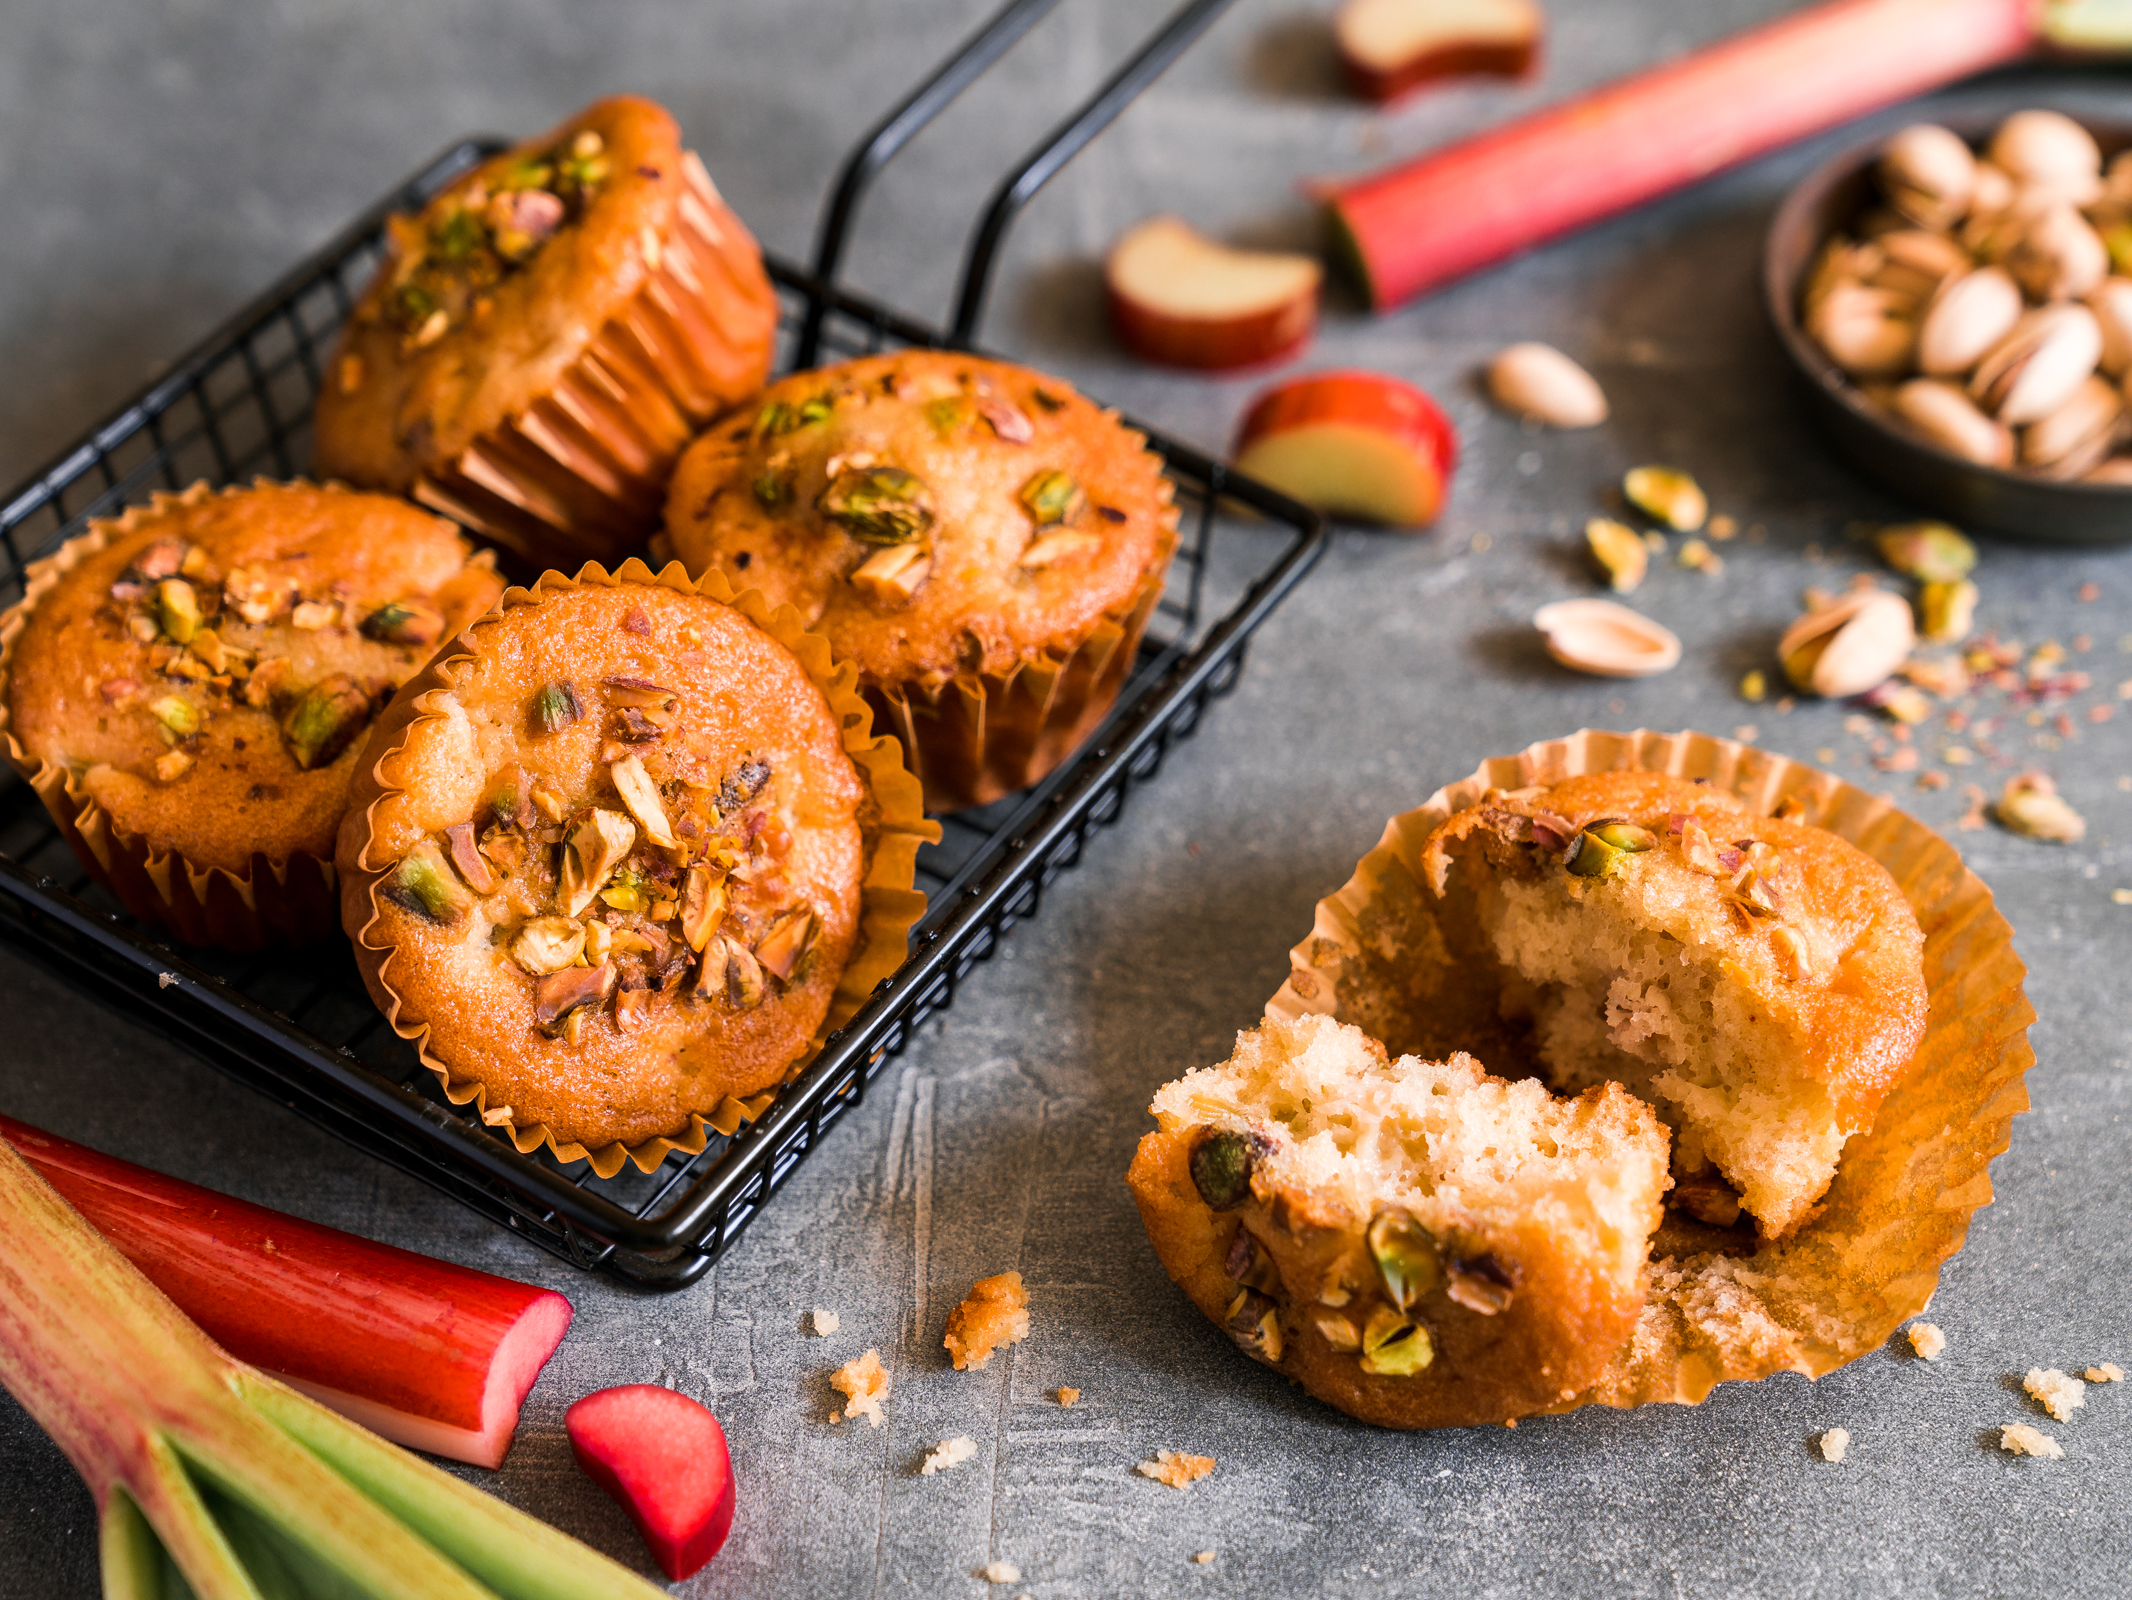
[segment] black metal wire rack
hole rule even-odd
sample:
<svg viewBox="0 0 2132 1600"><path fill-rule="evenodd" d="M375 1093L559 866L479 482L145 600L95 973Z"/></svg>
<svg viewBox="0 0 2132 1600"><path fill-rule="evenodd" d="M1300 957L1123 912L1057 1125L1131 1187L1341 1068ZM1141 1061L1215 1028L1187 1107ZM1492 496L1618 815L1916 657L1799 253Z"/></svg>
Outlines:
<svg viewBox="0 0 2132 1600"><path fill-rule="evenodd" d="M1117 707L1098 734L1038 787L978 812L944 818L945 838L921 854L919 885L931 899L905 963L758 1120L695 1156L607 1180L517 1150L443 1099L434 1080L370 1005L348 951L337 946L243 957L172 947L125 916L79 867L26 782L0 781L0 935L109 1009L131 1016L340 1137L583 1268L602 1268L652 1287L678 1287L699 1278L806 1155L1017 923L1037 915L1045 891L1239 677L1248 639L1321 554L1326 532L1313 512L1148 429L1178 491L1184 534L1166 592ZM20 598L29 563L98 518L161 489L299 474L307 465L309 416L334 335L380 260L385 217L420 205L499 144L471 139L449 149L353 222L0 506L0 606ZM1229 0L1192 0L1001 185L972 238L952 333L929 329L833 285L852 214L873 174L1058 1L1012 0L875 129L847 163L825 212L814 272L769 259L783 303L782 367L900 347L970 345L1001 239L1015 212L1218 16Z"/></svg>

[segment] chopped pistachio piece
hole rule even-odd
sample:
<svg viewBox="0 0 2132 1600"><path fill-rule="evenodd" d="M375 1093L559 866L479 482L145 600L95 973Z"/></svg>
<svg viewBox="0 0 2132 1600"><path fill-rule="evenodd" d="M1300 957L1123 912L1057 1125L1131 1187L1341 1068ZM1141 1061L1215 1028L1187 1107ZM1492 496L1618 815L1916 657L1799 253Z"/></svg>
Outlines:
<svg viewBox="0 0 2132 1600"><path fill-rule="evenodd" d="M298 698L282 721L282 737L299 769L311 770L327 765L349 747L369 719L370 699L346 674L334 674L311 686Z"/></svg>
<svg viewBox="0 0 2132 1600"><path fill-rule="evenodd" d="M1027 570L1039 570L1099 548L1103 542L1098 534L1061 528L1035 537L1017 561L1020 567Z"/></svg>
<svg viewBox="0 0 2132 1600"><path fill-rule="evenodd" d="M1194 1143L1188 1158L1188 1168L1197 1192L1209 1208L1218 1212L1236 1209L1249 1198L1251 1177L1256 1158L1255 1141L1243 1133L1209 1130Z"/></svg>
<svg viewBox="0 0 2132 1600"><path fill-rule="evenodd" d="M565 917L551 916L528 920L510 944L510 956L534 977L542 977L574 965L586 946L587 930L583 924Z"/></svg>
<svg viewBox="0 0 2132 1600"><path fill-rule="evenodd" d="M1073 522L1085 505L1085 496L1080 486L1068 473L1049 468L1032 476L1019 491L1018 499L1038 528Z"/></svg>
<svg viewBox="0 0 2132 1600"><path fill-rule="evenodd" d="M729 816L743 807L759 793L769 780L771 770L768 764L759 760L747 760L723 781L716 802L720 811Z"/></svg>
<svg viewBox="0 0 2132 1600"><path fill-rule="evenodd" d="M1580 831L1564 861L1565 868L1575 876L1602 879L1614 876L1625 863L1626 857L1652 849L1657 840L1649 831L1629 824L1605 824Z"/></svg>
<svg viewBox="0 0 2132 1600"><path fill-rule="evenodd" d="M1742 676L1739 686L1739 692L1742 698L1752 703L1759 703L1766 698L1768 686L1766 673L1760 669L1751 669Z"/></svg>
<svg viewBox="0 0 2132 1600"><path fill-rule="evenodd" d="M1881 557L1896 572L1924 583L1958 584L1974 570L1978 554L1973 544L1956 529L1942 522L1920 521L1883 529L1875 539Z"/></svg>
<svg viewBox="0 0 2132 1600"><path fill-rule="evenodd" d="M765 472L756 476L751 485L752 492L757 502L763 509L774 511L791 500L791 486L784 477L774 472Z"/></svg>
<svg viewBox="0 0 2132 1600"><path fill-rule="evenodd" d="M1708 510L1705 494L1691 476L1676 469L1660 466L1642 466L1630 470L1624 477L1624 493L1631 504L1656 520L1677 531L1694 532L1703 526Z"/></svg>
<svg viewBox="0 0 2132 1600"><path fill-rule="evenodd" d="M749 1010L762 1003L768 989L759 965L750 951L738 941L720 936L710 939L701 957L694 992L697 999L724 999L738 1010Z"/></svg>
<svg viewBox="0 0 2132 1600"><path fill-rule="evenodd" d="M1592 555L1606 574L1613 590L1625 593L1633 590L1644 580L1648 565L1648 550L1641 536L1624 524L1608 518L1592 518L1585 525L1585 538Z"/></svg>
<svg viewBox="0 0 2132 1600"><path fill-rule="evenodd" d="M387 878L382 890L385 897L407 910L439 926L458 923L472 906L471 897L455 876L433 841L425 840L406 856Z"/></svg>
<svg viewBox="0 0 2132 1600"><path fill-rule="evenodd" d="M158 780L165 783L174 782L192 768L196 758L188 751L181 749L170 749L154 762L154 770Z"/></svg>
<svg viewBox="0 0 2132 1600"><path fill-rule="evenodd" d="M477 846L472 821L465 821L445 829L452 864L476 894L485 895L493 893L496 887L493 873Z"/></svg>
<svg viewBox="0 0 2132 1600"><path fill-rule="evenodd" d="M1241 1290L1229 1304L1225 1315L1224 1328L1236 1343L1249 1354L1272 1364L1280 1363L1283 1353L1283 1339L1276 1302L1265 1294L1247 1288Z"/></svg>
<svg viewBox="0 0 2132 1600"><path fill-rule="evenodd" d="M703 952L726 908L726 889L723 881L706 865L691 866L684 878L680 909L683 936L692 950Z"/></svg>
<svg viewBox="0 0 2132 1600"><path fill-rule="evenodd" d="M849 467L837 473L817 501L822 513L854 538L869 544L894 545L916 541L933 523L935 514L930 492L922 480L903 469L886 466Z"/></svg>
<svg viewBox="0 0 2132 1600"><path fill-rule="evenodd" d="M608 878L634 846L636 831L634 824L619 812L594 807L588 809L566 834L558 898L563 916L578 917L587 909Z"/></svg>
<svg viewBox="0 0 2132 1600"><path fill-rule="evenodd" d="M434 644L443 632L445 620L438 608L418 600L402 600L389 603L370 613L361 624L361 632L367 637L386 642L416 645Z"/></svg>
<svg viewBox="0 0 2132 1600"><path fill-rule="evenodd" d="M1650 830L1624 822L1607 822L1592 825L1588 831L1602 842L1614 849L1631 853L1638 853L1654 849L1658 842L1657 836Z"/></svg>
<svg viewBox="0 0 2132 1600"><path fill-rule="evenodd" d="M574 686L569 680L558 680L544 685L535 695L531 720L539 733L552 734L573 725L582 718L583 711Z"/></svg>
<svg viewBox="0 0 2132 1600"><path fill-rule="evenodd" d="M612 763L609 769L610 777L628 810L642 828L647 839L658 848L671 849L677 846L657 788L639 757L632 755Z"/></svg>
<svg viewBox="0 0 2132 1600"><path fill-rule="evenodd" d="M1394 1208L1380 1213L1371 1221L1365 1240L1386 1290L1395 1306L1403 1312L1437 1287L1442 1278L1441 1258L1434 1237L1408 1212Z"/></svg>
<svg viewBox="0 0 2132 1600"><path fill-rule="evenodd" d="M1243 1286L1271 1294L1282 1285L1277 1265L1248 1229L1240 1226L1232 1240L1224 1264L1228 1277Z"/></svg>
<svg viewBox="0 0 2132 1600"><path fill-rule="evenodd" d="M619 977L613 966L604 961L591 967L566 967L538 979L535 992L535 1022L545 1030L556 1032L558 1024L566 1024L583 1008L602 1004L614 991Z"/></svg>
<svg viewBox="0 0 2132 1600"><path fill-rule="evenodd" d="M301 631L318 631L332 624L338 616L339 608L334 602L304 601L294 607L291 616L292 625Z"/></svg>
<svg viewBox="0 0 2132 1600"><path fill-rule="evenodd" d="M1454 1302L1482 1315L1493 1316L1508 1308L1514 1297L1518 1279L1514 1265L1504 1263L1492 1253L1484 1252L1477 1256L1451 1261L1447 1275L1447 1294Z"/></svg>
<svg viewBox="0 0 2132 1600"><path fill-rule="evenodd" d="M1354 1352L1360 1350L1360 1332L1348 1317L1336 1314L1315 1317L1315 1326L1320 1335L1332 1349L1342 1352Z"/></svg>
<svg viewBox="0 0 2132 1600"><path fill-rule="evenodd" d="M783 982L789 982L807 948L816 925L814 913L810 908L802 907L784 913L770 931L756 945L754 955L760 966Z"/></svg>
<svg viewBox="0 0 2132 1600"><path fill-rule="evenodd" d="M1360 1368L1371 1375L1402 1377L1414 1375L1431 1366L1435 1354L1432 1340L1426 1328L1390 1307L1380 1306L1373 1310L1362 1332Z"/></svg>
<svg viewBox="0 0 2132 1600"><path fill-rule="evenodd" d="M1937 643L1957 643L1967 638L1972 631L1979 592L1974 582L1965 579L1951 582L1927 582L1921 587L1918 603L1922 635L1926 640Z"/></svg>
<svg viewBox="0 0 2132 1600"><path fill-rule="evenodd" d="M877 549L849 576L852 585L875 600L892 603L909 600L930 573L931 557L924 545L914 542Z"/></svg>
<svg viewBox="0 0 2132 1600"><path fill-rule="evenodd" d="M202 614L196 593L191 583L182 578L169 578L158 583L156 591L156 611L161 630L180 645L190 642L201 624Z"/></svg>
<svg viewBox="0 0 2132 1600"><path fill-rule="evenodd" d="M199 709L178 695L162 695L150 703L148 709L166 731L175 738L186 738L198 733L204 719Z"/></svg>

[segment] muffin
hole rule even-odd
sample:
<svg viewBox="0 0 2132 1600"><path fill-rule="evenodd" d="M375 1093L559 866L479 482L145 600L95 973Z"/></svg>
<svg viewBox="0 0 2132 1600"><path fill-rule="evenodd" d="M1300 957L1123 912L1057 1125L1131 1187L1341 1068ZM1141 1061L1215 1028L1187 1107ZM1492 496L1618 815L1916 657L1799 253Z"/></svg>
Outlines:
<svg viewBox="0 0 2132 1600"><path fill-rule="evenodd" d="M1151 1105L1160 1127L1143 1138L1127 1179L1163 1267L1243 1350L1353 1416L1391 1427L1442 1427L1505 1421L1560 1404L1590 1386L1632 1334L1645 1299L1644 1263L1667 1183L1668 1135L1648 1106L1611 1082L1561 1100L1537 1082L1492 1078L1469 1056L1393 1059L1360 1029L1314 1015L1240 1034L1233 1059L1162 1086Z"/></svg>
<svg viewBox="0 0 2132 1600"><path fill-rule="evenodd" d="M1159 599L1177 533L1171 486L1142 437L1056 380L1015 365L947 352L903 351L794 375L769 388L751 416L714 428L688 449L674 475L664 525L674 553L693 571L716 570L790 605L860 670L862 687L885 725L903 740L936 810L985 804L1040 779L1102 722L1131 666L1148 616Z"/></svg>
<svg viewBox="0 0 2132 1600"><path fill-rule="evenodd" d="M1833 1178L1845 1140L1867 1127L1924 1035L1923 937L1916 916L1887 870L1833 833L1756 813L1731 795L1671 775L1615 772L1580 776L1543 788L1504 794L1452 816L1429 840L1422 861L1450 943L1438 985L1462 987L1526 1036L1519 1055L1566 1093L1609 1079L1627 1085L1671 1125L1678 1204L1704 1221L1727 1226L1744 1210L1763 1238L1780 1238L1808 1219Z"/></svg>
<svg viewBox="0 0 2132 1600"><path fill-rule="evenodd" d="M390 220L385 263L352 312L321 390L315 417L315 468L321 473L414 496L542 566L616 559L639 548L655 528L672 463L697 428L763 383L771 362L779 306L753 238L722 201L698 157L682 148L674 118L650 101L626 96L599 101L546 134L485 162L433 199L420 214Z"/></svg>
<svg viewBox="0 0 2132 1600"><path fill-rule="evenodd" d="M332 857L362 734L396 687L418 673L440 641L486 609L503 589L487 554L476 555L456 527L399 500L335 487L264 483L217 491L204 483L98 523L32 568L24 599L0 619L0 715L10 759L35 788L86 869L133 913L193 943L243 950L322 937L336 926Z"/></svg>
<svg viewBox="0 0 2132 1600"><path fill-rule="evenodd" d="M706 1121L730 1131L741 1106L784 1081L903 959L907 930L924 903L911 887L917 842L932 835L893 740L873 738L847 669L792 619L714 579L693 587L675 565L659 576L633 561L612 577L597 566L511 592L400 695L372 734L339 844L343 919L373 998L461 1104L473 1099L487 1123L609 1175L631 1154L649 1171L671 1148L703 1149Z"/></svg>

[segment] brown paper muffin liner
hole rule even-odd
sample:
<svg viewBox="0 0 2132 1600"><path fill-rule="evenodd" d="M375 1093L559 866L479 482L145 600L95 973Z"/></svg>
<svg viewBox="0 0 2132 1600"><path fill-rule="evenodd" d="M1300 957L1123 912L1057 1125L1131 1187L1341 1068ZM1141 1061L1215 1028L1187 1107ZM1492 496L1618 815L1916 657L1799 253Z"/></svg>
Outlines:
<svg viewBox="0 0 2132 1600"><path fill-rule="evenodd" d="M844 748L866 782L878 808L874 846L861 894L858 941L834 992L824 1022L782 1080L788 1084L819 1054L826 1041L906 959L909 933L926 908L926 896L913 887L919 845L939 839L939 825L924 818L921 786L906 767L895 739L872 733L872 713L856 687L856 667L835 661L826 641L806 629L794 607L771 608L758 589L735 594L724 574L714 570L693 581L677 561L656 572L634 557L612 572L589 562L574 577L550 570L530 588L512 587L486 616L469 625L461 641L509 609L582 586L654 585L728 604L790 651L824 695L840 723ZM423 1065L436 1074L453 1105L473 1104L485 1124L509 1136L521 1154L547 1147L561 1162L587 1161L600 1178L613 1177L627 1160L649 1174L673 1151L696 1155L705 1149L711 1129L727 1136L762 1113L778 1096L776 1087L745 1097L728 1095L708 1112L692 1113L687 1130L630 1146L618 1141L597 1147L557 1139L545 1124L517 1125L508 1107L489 1108L486 1087L428 1051L429 1024L400 1016L401 1001L384 974L391 946L372 946L365 937L376 918L376 892L386 873L365 863L362 877L351 882L371 909L371 919L354 941L356 960L367 987L396 1033L415 1044ZM369 737L351 806L368 820L378 800L392 791L377 774L418 720L447 714L434 702L470 651L448 648L392 703Z"/></svg>
<svg viewBox="0 0 2132 1600"><path fill-rule="evenodd" d="M1107 614L1073 652L1040 656L999 674L962 670L937 683L864 684L862 691L882 722L900 737L923 784L929 808L951 812L983 805L1041 780L1095 731L1112 707L1136 659L1140 639L1164 591L1174 537L1127 604Z"/></svg>
<svg viewBox="0 0 2132 1600"><path fill-rule="evenodd" d="M587 559L613 562L640 550L660 521L667 482L684 446L710 418L757 389L768 374L779 307L752 236L724 203L698 157L684 154L684 186L655 268L637 293L608 320L551 391L518 416L477 437L455 462L415 479L411 497L493 539L536 565L571 567Z"/></svg>
<svg viewBox="0 0 2132 1600"><path fill-rule="evenodd" d="M1908 1072L1891 1091L1870 1131L1850 1138L1819 1215L1787 1238L1742 1257L1707 1254L1652 1259L1647 1303L1634 1337L1596 1386L1555 1408L1701 1402L1717 1384L1795 1371L1814 1379L1879 1346L1930 1301L1942 1263L1961 1247L1973 1212L1993 1198L1987 1166L2009 1143L2011 1118L2029 1106L2023 1076L2035 1058L2025 1033L2035 1014L2022 989L2025 970L1989 891L1945 840L1892 805L1818 770L1736 742L1703 735L1583 731L1483 763L1475 773L1392 820L1347 885L1318 905L1312 935L1291 952L1292 974L1267 1007L1274 1018L1323 1013L1365 1028L1398 1055L1420 997L1410 991L1414 959L1437 939L1421 856L1433 829L1492 789L1512 790L1599 771L1649 771L1707 780L1767 814L1779 808L1841 836L1887 867L1914 908L1925 935L1924 968L1929 1000L1928 1030Z"/></svg>
<svg viewBox="0 0 2132 1600"><path fill-rule="evenodd" d="M256 853L242 871L202 865L121 826L83 787L82 775L61 764L31 758L10 727L9 684L15 647L37 605L83 560L133 532L140 520L199 503L223 492L202 481L179 493L160 492L114 519L96 521L50 556L31 563L23 599L0 616L0 730L9 760L37 794L84 869L135 917L164 927L185 943L242 951L258 950L272 943L309 943L328 936L338 928L336 876L332 859L303 852L282 860Z"/></svg>

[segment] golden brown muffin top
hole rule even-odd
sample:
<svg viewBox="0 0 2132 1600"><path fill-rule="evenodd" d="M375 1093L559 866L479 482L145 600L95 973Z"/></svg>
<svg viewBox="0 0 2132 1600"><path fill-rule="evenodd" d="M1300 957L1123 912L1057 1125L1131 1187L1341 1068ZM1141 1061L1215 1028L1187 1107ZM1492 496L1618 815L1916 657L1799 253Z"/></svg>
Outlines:
<svg viewBox="0 0 2132 1600"><path fill-rule="evenodd" d="M340 841L346 927L362 946L388 952L372 987L400 1022L427 1025L427 1054L485 1087L486 1114L592 1146L681 1134L691 1114L777 1083L819 1029L858 934L861 891L877 808L848 754L829 703L791 652L728 605L668 588L626 583L559 590L481 621L439 666L446 688L411 686L369 744L380 798L350 814ZM386 871L374 893L356 882L362 871Z"/></svg>
<svg viewBox="0 0 2132 1600"><path fill-rule="evenodd" d="M318 458L325 469L359 482L404 490L428 467L457 459L470 443L550 392L605 324L654 271L686 181L679 129L668 111L645 99L621 95L591 105L545 134L486 161L431 201L420 214L389 219L386 262L354 310L319 400L316 421Z"/></svg>
<svg viewBox="0 0 2132 1600"><path fill-rule="evenodd" d="M761 587L773 602L788 603L875 683L941 682L960 668L1001 674L1044 654L1072 651L1167 562L1176 538L1171 486L1139 435L1056 379L1015 365L955 353L904 351L789 376L767 389L753 414L715 426L683 455L669 494L666 527L676 555L694 572L718 567L738 585Z"/></svg>
<svg viewBox="0 0 2132 1600"><path fill-rule="evenodd" d="M1515 876L1561 871L1597 883L1632 861L1646 860L1702 888L1679 902L1698 941L1720 947L1783 1029L1810 1045L1807 1062L1847 1122L1867 1124L1923 1038L1927 1003L1922 971L1923 938L1915 913L1886 868L1824 828L1760 814L1716 787L1661 774L1616 772L1581 775L1546 788L1499 794L1448 819L1430 839L1423 860L1441 894L1453 854L1476 848L1494 869ZM1592 836L1609 823L1630 831Z"/></svg>
<svg viewBox="0 0 2132 1600"><path fill-rule="evenodd" d="M197 864L242 873L257 854L279 862L301 853L330 859L362 732L395 689L418 672L439 643L494 602L503 584L452 524L396 499L334 487L263 483L217 493L202 485L92 529L52 589L35 600L11 652L6 688L9 728L28 761L65 767L120 828Z"/></svg>

